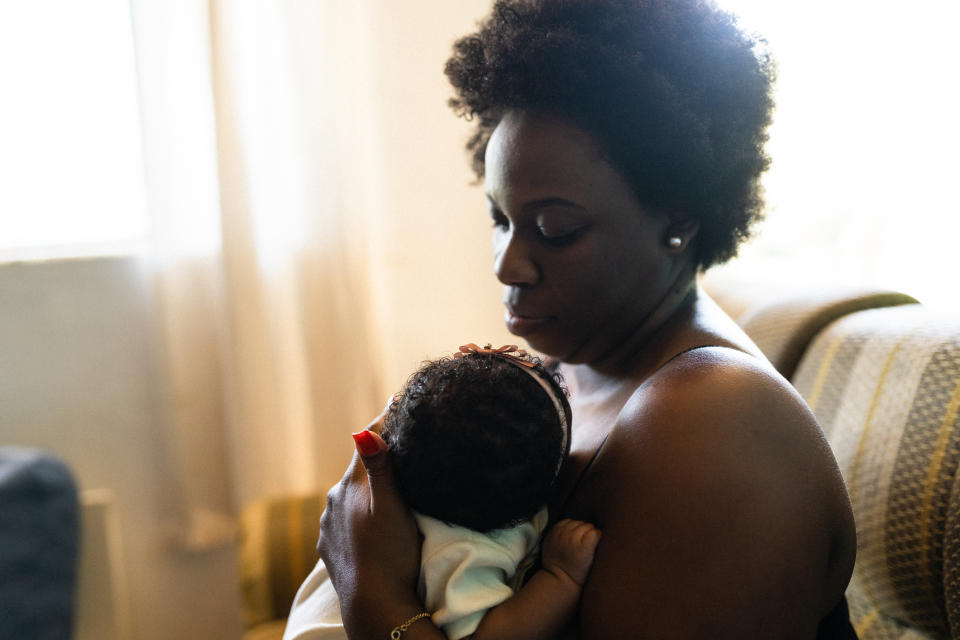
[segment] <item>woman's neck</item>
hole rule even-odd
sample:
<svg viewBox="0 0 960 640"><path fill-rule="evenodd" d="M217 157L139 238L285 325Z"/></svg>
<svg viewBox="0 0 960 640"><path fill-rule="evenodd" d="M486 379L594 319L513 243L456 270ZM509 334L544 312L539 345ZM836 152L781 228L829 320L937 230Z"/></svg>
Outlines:
<svg viewBox="0 0 960 640"><path fill-rule="evenodd" d="M682 269L659 303L624 339L620 340L605 353L590 362L567 367L573 373L578 393L590 393L614 385L618 386L628 380L634 385L654 371L666 359L673 355L671 338L685 327L693 323L698 297L698 291L695 268L691 265L689 269Z"/></svg>

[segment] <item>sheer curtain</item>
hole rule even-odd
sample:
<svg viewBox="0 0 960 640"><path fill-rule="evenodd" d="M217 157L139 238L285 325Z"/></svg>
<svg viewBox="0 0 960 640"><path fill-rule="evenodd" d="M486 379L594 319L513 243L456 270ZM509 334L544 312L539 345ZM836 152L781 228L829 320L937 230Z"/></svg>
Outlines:
<svg viewBox="0 0 960 640"><path fill-rule="evenodd" d="M472 126L454 117L445 104L450 92L441 70L454 40L490 9L488 0L385 2L366 0L351 2L198 0L132 0L154 249L144 267L156 297L158 376L166 419L161 441L173 491L169 506L172 532L181 545L194 549L212 548L231 539L236 508L262 497L325 489L338 480L353 450L349 433L363 427L422 359L448 354L465 342L513 342L503 327L499 285L492 276L489 219L480 187L474 184L463 145Z"/></svg>
<svg viewBox="0 0 960 640"><path fill-rule="evenodd" d="M259 497L317 489L336 481L351 450L348 433L363 426L387 394L383 370L370 355L382 352L374 307L378 264L366 239L379 203L375 132L361 122L368 97L356 95L355 110L342 100L329 100L323 89L337 86L337 74L363 72L363 57L345 58L365 44L354 40L348 49L341 38L365 34L363 4L337 8L336 21L323 14L332 3L194 2L133 1L154 251L145 266L156 293L159 369L167 426L162 437L176 495L170 506L172 532L187 548L202 549L230 540L235 508Z"/></svg>

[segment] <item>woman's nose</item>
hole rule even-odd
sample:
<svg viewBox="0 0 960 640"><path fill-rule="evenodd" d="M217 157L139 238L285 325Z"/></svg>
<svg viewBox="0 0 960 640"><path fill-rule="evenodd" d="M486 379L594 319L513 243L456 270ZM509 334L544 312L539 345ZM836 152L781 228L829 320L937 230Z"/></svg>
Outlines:
<svg viewBox="0 0 960 640"><path fill-rule="evenodd" d="M535 284L539 279L539 269L525 245L514 231L498 233L494 239L494 272L499 281L505 285L514 286Z"/></svg>

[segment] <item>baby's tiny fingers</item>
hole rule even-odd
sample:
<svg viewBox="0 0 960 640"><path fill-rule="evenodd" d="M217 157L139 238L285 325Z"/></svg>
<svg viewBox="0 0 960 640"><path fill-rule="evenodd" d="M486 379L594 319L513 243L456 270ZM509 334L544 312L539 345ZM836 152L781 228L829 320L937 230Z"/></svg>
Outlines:
<svg viewBox="0 0 960 640"><path fill-rule="evenodd" d="M588 522L569 518L564 519L559 521L553 526L573 532L580 530L585 526L590 527L595 526Z"/></svg>
<svg viewBox="0 0 960 640"><path fill-rule="evenodd" d="M547 535L556 539L569 539L573 536L575 521L568 519L564 519L555 523L549 530Z"/></svg>
<svg viewBox="0 0 960 640"><path fill-rule="evenodd" d="M588 522L571 520L570 523L569 534L578 539L582 539L587 534L592 531L600 531L593 524Z"/></svg>
<svg viewBox="0 0 960 640"><path fill-rule="evenodd" d="M585 532L581 538L581 544L586 545L584 546L595 548L599 543L603 533L595 527Z"/></svg>

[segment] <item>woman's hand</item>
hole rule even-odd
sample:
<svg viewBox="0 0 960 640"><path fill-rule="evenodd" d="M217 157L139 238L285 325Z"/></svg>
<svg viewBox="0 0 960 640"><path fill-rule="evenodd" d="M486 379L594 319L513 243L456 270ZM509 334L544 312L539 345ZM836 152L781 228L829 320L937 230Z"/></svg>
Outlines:
<svg viewBox="0 0 960 640"><path fill-rule="evenodd" d="M379 435L386 409L363 431L354 434L357 451L343 478L327 495L326 506L321 518L317 548L339 597L345 626L351 638L388 637L391 627L422 610L415 593L419 570L420 536L412 516L396 490L386 444Z"/></svg>

